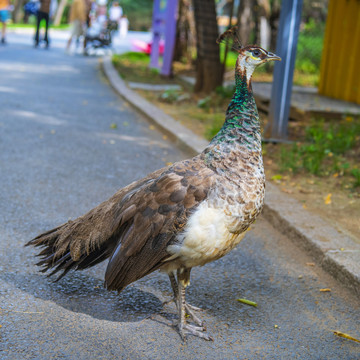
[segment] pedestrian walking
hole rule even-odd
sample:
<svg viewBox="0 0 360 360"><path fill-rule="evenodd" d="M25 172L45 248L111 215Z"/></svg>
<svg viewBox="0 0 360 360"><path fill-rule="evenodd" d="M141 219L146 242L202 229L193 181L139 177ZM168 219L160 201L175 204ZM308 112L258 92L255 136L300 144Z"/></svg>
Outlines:
<svg viewBox="0 0 360 360"><path fill-rule="evenodd" d="M49 17L51 0L40 0L40 6L39 10L37 14L37 22L35 38L35 46L36 48L39 44L39 36L40 24L44 19L45 23L45 29L44 40L46 44L46 48L50 47L49 46L48 28L49 24Z"/></svg>
<svg viewBox="0 0 360 360"><path fill-rule="evenodd" d="M109 9L109 20L110 24L109 24L112 30L118 30L119 24L121 17L123 14L122 8L120 6L118 1L113 1L111 6Z"/></svg>
<svg viewBox="0 0 360 360"><path fill-rule="evenodd" d="M67 42L66 51L69 52L73 38L76 38L78 45L80 36L84 35L84 28L86 25L87 16L87 12L86 5L84 0L74 0L71 6L70 11L70 15L69 20L71 24L71 33L70 37ZM83 48L85 49L86 45L86 42L84 38Z"/></svg>
<svg viewBox="0 0 360 360"><path fill-rule="evenodd" d="M0 0L0 21L2 24L1 40L1 44L5 44L6 42L6 38L5 40L6 34L6 24L9 18L9 8L10 4L9 0Z"/></svg>
<svg viewBox="0 0 360 360"><path fill-rule="evenodd" d="M120 38L125 39L128 33L129 24L129 21L126 15L124 15L120 18L119 25L119 30Z"/></svg>

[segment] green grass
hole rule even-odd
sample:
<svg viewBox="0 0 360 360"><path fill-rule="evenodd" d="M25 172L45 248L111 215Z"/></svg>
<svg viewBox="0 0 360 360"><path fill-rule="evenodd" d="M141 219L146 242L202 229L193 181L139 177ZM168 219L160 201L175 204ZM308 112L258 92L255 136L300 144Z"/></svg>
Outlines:
<svg viewBox="0 0 360 360"><path fill-rule="evenodd" d="M36 25L35 23L30 23L26 24L22 23L9 23L7 26L7 28L12 29L34 29ZM49 27L53 29L62 30L68 30L70 25L66 24L62 24L58 26L50 25Z"/></svg>
<svg viewBox="0 0 360 360"><path fill-rule="evenodd" d="M138 52L129 52L124 54L119 55L115 54L112 58L112 62L119 73L124 80L131 81L147 83L156 84L167 83L171 83L171 80L167 79L163 79L159 74L159 69L149 69L150 60L150 56L144 53Z"/></svg>
<svg viewBox="0 0 360 360"><path fill-rule="evenodd" d="M323 120L315 122L305 129L305 138L303 143L298 142L291 145L283 145L281 149L279 162L280 170L284 172L289 171L292 173L307 172L319 176L325 176L337 173L347 173L355 178L354 186L360 186L360 171L346 159L345 155L352 151L359 148L360 144L360 119L355 120L325 123Z"/></svg>

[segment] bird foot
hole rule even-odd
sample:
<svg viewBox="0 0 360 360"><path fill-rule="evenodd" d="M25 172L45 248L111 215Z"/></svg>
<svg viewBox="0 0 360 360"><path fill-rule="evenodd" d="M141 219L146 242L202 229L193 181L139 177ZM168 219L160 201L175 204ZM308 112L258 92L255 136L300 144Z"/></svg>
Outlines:
<svg viewBox="0 0 360 360"><path fill-rule="evenodd" d="M200 308L187 303L185 303L185 310L187 315L192 319L195 324L205 329L204 324L204 322L193 312L196 311L202 311L202 309ZM174 301L177 306L177 302L175 298L171 299L164 302L162 304L163 307Z"/></svg>
<svg viewBox="0 0 360 360"><path fill-rule="evenodd" d="M185 308L186 314L190 316L194 323L199 326L205 330L204 322L193 312L196 311L200 311L201 309L197 307L191 305L187 303L185 303Z"/></svg>
<svg viewBox="0 0 360 360"><path fill-rule="evenodd" d="M209 334L204 331L206 331L205 327L192 325L190 324L184 323L186 324L179 324L179 332L181 337L184 342L187 338L186 335L191 334L191 335L199 337L208 341L213 341L213 339Z"/></svg>

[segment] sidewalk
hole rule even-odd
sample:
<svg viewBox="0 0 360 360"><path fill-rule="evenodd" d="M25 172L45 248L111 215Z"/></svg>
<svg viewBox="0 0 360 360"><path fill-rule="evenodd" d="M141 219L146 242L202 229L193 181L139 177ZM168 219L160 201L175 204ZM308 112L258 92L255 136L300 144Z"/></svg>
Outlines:
<svg viewBox="0 0 360 360"><path fill-rule="evenodd" d="M341 233L323 219L304 210L300 203L284 194L268 181L264 210L262 214L271 224L312 255L314 259L318 263L335 278L360 296L360 246L347 236ZM127 87L126 83L122 80L113 66L110 57L102 59L102 66L105 74L116 91L181 147L195 155L202 151L207 144L205 140L195 135L161 110ZM260 88L259 93L269 91L266 87ZM339 104L334 104L339 110L343 111ZM353 109L357 111L357 105Z"/></svg>

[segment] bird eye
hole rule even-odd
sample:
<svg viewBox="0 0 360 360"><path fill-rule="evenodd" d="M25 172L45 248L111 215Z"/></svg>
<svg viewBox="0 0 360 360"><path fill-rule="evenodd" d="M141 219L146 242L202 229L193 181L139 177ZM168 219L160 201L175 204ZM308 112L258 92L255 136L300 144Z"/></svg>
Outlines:
<svg viewBox="0 0 360 360"><path fill-rule="evenodd" d="M261 53L260 50L256 49L252 51L252 54L257 57L259 57Z"/></svg>

